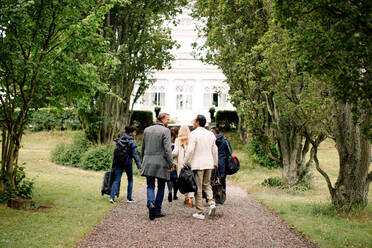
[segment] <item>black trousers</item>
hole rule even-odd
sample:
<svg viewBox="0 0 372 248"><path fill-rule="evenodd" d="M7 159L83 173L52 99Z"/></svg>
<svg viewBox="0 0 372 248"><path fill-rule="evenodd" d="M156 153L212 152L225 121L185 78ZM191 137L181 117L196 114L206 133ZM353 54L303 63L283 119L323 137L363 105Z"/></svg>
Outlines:
<svg viewBox="0 0 372 248"><path fill-rule="evenodd" d="M173 193L175 197L176 196L178 191L178 188L176 183L177 179L178 178L171 178L171 180L169 181L167 181L168 192L171 193L173 189Z"/></svg>

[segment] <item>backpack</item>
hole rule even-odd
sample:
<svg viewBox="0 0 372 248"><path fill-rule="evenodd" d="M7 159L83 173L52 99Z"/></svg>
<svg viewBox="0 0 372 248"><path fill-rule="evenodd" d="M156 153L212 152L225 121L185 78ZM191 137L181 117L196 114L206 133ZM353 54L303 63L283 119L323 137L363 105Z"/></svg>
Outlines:
<svg viewBox="0 0 372 248"><path fill-rule="evenodd" d="M129 141L126 139L115 139L116 145L114 150L113 163L113 168L119 167L123 167L127 165L128 164L129 156Z"/></svg>
<svg viewBox="0 0 372 248"><path fill-rule="evenodd" d="M240 167L240 163L238 158L232 154L232 152L230 144L228 140L226 138L225 141L226 141L229 153L228 153L226 162L225 171L226 175L232 175L236 173L239 169Z"/></svg>

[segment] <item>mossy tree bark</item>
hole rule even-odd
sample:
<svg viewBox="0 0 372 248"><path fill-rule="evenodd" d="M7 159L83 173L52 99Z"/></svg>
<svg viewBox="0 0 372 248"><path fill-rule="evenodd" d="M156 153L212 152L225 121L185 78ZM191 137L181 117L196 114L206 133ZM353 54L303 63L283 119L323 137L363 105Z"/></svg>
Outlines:
<svg viewBox="0 0 372 248"><path fill-rule="evenodd" d="M361 127L364 123L360 120L363 123L354 122L352 116L352 104L345 103L341 101L333 103L334 130L336 146L339 156L339 174L336 182L331 194L333 203L337 209L349 212L355 208L358 209L366 207L368 203L368 199L369 185L372 179L372 172L368 173L371 161L371 152L370 141L361 133Z"/></svg>
<svg viewBox="0 0 372 248"><path fill-rule="evenodd" d="M304 127L302 126L296 125L296 122L283 117L278 109L272 96L267 96L266 99L268 112L271 117L274 127L271 131L277 141L277 144L280 156L276 159L282 168L282 177L284 181L290 185L294 185L298 183L307 175L309 163L305 164L306 156L310 149L310 140L304 136Z"/></svg>

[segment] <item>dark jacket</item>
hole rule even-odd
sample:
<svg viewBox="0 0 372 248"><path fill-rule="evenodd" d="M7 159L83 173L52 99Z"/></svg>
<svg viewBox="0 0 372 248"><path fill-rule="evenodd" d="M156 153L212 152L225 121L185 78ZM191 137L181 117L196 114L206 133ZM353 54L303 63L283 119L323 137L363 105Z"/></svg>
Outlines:
<svg viewBox="0 0 372 248"><path fill-rule="evenodd" d="M171 149L171 139L170 130L161 123L157 121L157 123L149 127L144 130L142 146L142 161L143 169L142 176L156 177L161 179L170 180L170 173L167 171L173 167L173 159Z"/></svg>
<svg viewBox="0 0 372 248"><path fill-rule="evenodd" d="M140 158L138 152L138 147L136 142L135 141L133 136L129 134L124 134L122 138L121 136L121 139L124 140L128 141L128 158L126 162L122 165L117 166L124 168L122 167L132 166L132 159L134 159L138 169L141 169L142 167Z"/></svg>
<svg viewBox="0 0 372 248"><path fill-rule="evenodd" d="M227 159L227 157L229 153L229 150L227 146L227 142L224 137L220 134L216 134L216 143L218 150L218 169L221 177L226 177L225 170Z"/></svg>

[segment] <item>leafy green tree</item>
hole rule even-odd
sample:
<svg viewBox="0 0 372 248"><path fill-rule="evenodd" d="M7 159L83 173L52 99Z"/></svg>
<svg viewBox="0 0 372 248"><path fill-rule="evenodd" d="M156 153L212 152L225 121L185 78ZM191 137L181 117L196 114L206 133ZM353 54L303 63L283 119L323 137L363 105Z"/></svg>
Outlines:
<svg viewBox="0 0 372 248"><path fill-rule="evenodd" d="M83 45L76 35L79 30L88 30L92 28L91 13L98 11L104 6L103 2L90 0L74 1L37 0L33 1L11 1L1 0L0 5L0 117L2 144L2 149L0 181L0 192L4 191L5 184L15 189L15 177L20 147L23 133L30 111L46 105L54 105L60 102L59 96L82 96L86 89L104 87L99 80L97 71L94 66L77 63L65 56L65 51L70 49L69 45L79 46Z"/></svg>
<svg viewBox="0 0 372 248"><path fill-rule="evenodd" d="M371 34L372 28L372 1L335 1L301 0L295 1L275 0L275 10L278 22L289 30L293 38L293 45L297 53L298 69L307 71L329 85L332 98L332 110L333 128L332 133L336 141L336 146L340 159L340 171L336 182L333 186L326 172L321 170L322 174L327 182L333 203L337 210L348 212L367 206L369 186L372 180L372 174L369 170L371 159L371 147L370 149L372 110L372 38Z"/></svg>
<svg viewBox="0 0 372 248"><path fill-rule="evenodd" d="M265 97L266 108L268 112L268 118L264 119L267 128L264 130L268 136L275 139L279 151L279 155L276 159L282 168L282 177L288 184L293 185L305 180L313 157L306 163L306 156L310 150L311 144L310 139L318 140L319 143L324 140L326 131L320 123L324 122L328 124L327 117L330 113L329 104L329 100L324 93L328 93L325 85L311 77L308 73L304 73L296 71L296 64L290 44L290 38L287 30L281 28L270 21L270 25L269 29L259 41L258 45L253 48L251 54L253 58L257 58L255 65L257 72L260 76L260 81L255 80L253 76L249 83L253 87L262 90L261 92Z"/></svg>
<svg viewBox="0 0 372 248"><path fill-rule="evenodd" d="M181 11L181 7L186 4L186 0L172 0L162 1L143 0L139 1L133 1L127 4L116 3L105 16L104 20L100 23L101 29L99 34L107 44L109 53L114 61L102 61L97 64L100 74L100 80L109 86L110 95L99 91L90 98L86 98L77 102L80 117L85 129L88 138L95 143L104 144L110 143L116 135L123 132L124 126L129 124L131 113L131 98L133 105L153 81L152 75L155 70L162 70L170 66L170 61L174 58L170 50L176 47L176 42L171 39L169 26L166 24L171 22L173 17Z"/></svg>
<svg viewBox="0 0 372 248"><path fill-rule="evenodd" d="M199 30L206 40L201 49L206 61L216 64L223 70L230 88L230 94L234 103L238 110L241 124L240 131L248 130L252 139L261 144L271 159L277 162L282 168L282 177L288 184L292 185L304 180L312 161L305 162L306 156L310 149L310 140L305 135L305 130L310 136L324 137L322 130L316 129L318 116L323 116L318 112L325 104L323 99L317 96L319 92L319 81L313 79L307 74L297 72L295 68L295 61L289 43L289 33L272 22L271 1L224 1L197 1L193 15L205 24ZM279 151L278 155L274 154L270 148L273 143L277 145Z"/></svg>
<svg viewBox="0 0 372 248"><path fill-rule="evenodd" d="M254 113L255 117L262 114L261 110L256 104L250 105L255 109L248 114L245 110L246 103L261 102L262 96L249 90L246 83L248 81L250 72L253 68L245 68L242 70L240 59L248 54L253 46L256 45L259 39L266 31L268 27L267 21L269 17L263 1L259 0L226 1L224 0L197 0L193 7L193 17L197 19L202 25L198 26L200 36L204 39L203 44L193 44L200 47L198 54L204 61L218 66L223 72L226 77L230 90L229 94L234 105L237 109L239 120L239 130L242 142L247 142L249 129L256 131L260 127L251 127L248 122L252 117L251 113Z"/></svg>

